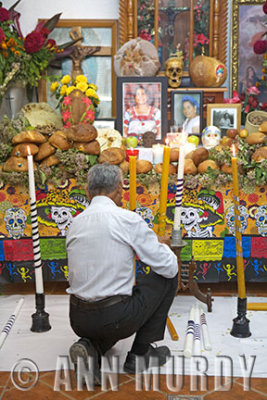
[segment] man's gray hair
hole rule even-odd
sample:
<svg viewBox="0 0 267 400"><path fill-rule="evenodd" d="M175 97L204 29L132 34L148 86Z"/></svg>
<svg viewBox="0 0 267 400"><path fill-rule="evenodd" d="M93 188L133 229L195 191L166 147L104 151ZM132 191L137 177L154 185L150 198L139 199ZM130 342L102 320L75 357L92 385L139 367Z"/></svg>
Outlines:
<svg viewBox="0 0 267 400"><path fill-rule="evenodd" d="M122 170L117 166L105 163L103 164L98 164L91 167L89 171L87 180L88 184L88 190L91 197L93 197L102 194L108 194L114 191L119 185L122 181Z"/></svg>

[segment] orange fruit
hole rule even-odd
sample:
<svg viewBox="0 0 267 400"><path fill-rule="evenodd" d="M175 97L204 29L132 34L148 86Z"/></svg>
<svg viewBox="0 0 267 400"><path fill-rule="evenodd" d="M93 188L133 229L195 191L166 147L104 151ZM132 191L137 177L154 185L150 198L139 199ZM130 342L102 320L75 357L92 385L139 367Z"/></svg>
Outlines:
<svg viewBox="0 0 267 400"><path fill-rule="evenodd" d="M247 137L249 133L247 129L243 128L245 129L241 129L239 133L239 136L242 138L246 138Z"/></svg>

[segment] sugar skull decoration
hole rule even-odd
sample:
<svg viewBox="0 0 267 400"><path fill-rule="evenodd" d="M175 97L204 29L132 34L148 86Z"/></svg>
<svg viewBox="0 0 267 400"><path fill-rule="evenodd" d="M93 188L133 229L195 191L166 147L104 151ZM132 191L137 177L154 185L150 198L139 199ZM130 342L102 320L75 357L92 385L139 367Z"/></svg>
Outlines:
<svg viewBox="0 0 267 400"><path fill-rule="evenodd" d="M25 211L20 208L14 207L6 210L4 218L6 229L10 236L14 239L19 239L24 235L24 231L26 227L26 219L27 219Z"/></svg>
<svg viewBox="0 0 267 400"><path fill-rule="evenodd" d="M172 87L173 88L177 88L181 85L181 81L183 73L184 64L183 59L183 53L180 49L179 51L180 44L178 44L176 54L170 57L166 62L165 66L166 70L165 69L165 74L168 78L168 85Z"/></svg>
<svg viewBox="0 0 267 400"><path fill-rule="evenodd" d="M255 215L256 222L255 223L258 229L258 233L262 236L267 236L267 206L265 205L261 206L259 206Z"/></svg>
<svg viewBox="0 0 267 400"><path fill-rule="evenodd" d="M235 221L234 206L230 206L227 211L226 218L226 224L229 230L232 235L235 235ZM248 225L248 219L249 215L246 207L242 205L240 205L238 206L240 213L241 233L243 234Z"/></svg>
<svg viewBox="0 0 267 400"><path fill-rule="evenodd" d="M219 144L221 140L221 133L220 129L215 126L208 126L202 130L202 143L205 148L209 150L210 149L218 145L220 145Z"/></svg>

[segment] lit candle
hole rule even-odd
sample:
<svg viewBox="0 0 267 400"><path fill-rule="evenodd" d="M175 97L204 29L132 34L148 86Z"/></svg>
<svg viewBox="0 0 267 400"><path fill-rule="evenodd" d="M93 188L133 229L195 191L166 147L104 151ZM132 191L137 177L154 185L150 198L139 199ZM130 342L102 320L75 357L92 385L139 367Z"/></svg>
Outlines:
<svg viewBox="0 0 267 400"><path fill-rule="evenodd" d="M128 148L127 150L126 148L126 161L129 161L129 156L134 156L138 157L139 153L139 150L137 149L132 148Z"/></svg>
<svg viewBox="0 0 267 400"><path fill-rule="evenodd" d="M158 164L163 162L163 150L164 150L162 145L161 144L157 144L152 146L153 156L153 164Z"/></svg>
<svg viewBox="0 0 267 400"><path fill-rule="evenodd" d="M35 276L36 294L40 294L44 293L43 280L42 268L41 255L39 241L39 236L37 216L36 199L35 186L34 173L33 158L30 152L30 148L29 145L27 149L28 151L27 159L28 163L28 170L29 186L30 202L31 212L32 234L33 248L34 260Z"/></svg>
<svg viewBox="0 0 267 400"><path fill-rule="evenodd" d="M184 167L184 158L185 160L184 147L186 142L187 136L187 134L183 131L181 134L180 146L179 151L179 159L178 163L177 180L176 196L175 203L175 208L174 221L173 230L179 231L180 229L181 219L182 197L183 189Z"/></svg>
<svg viewBox="0 0 267 400"><path fill-rule="evenodd" d="M238 293L238 297L242 299L246 298L245 280L244 269L243 255L241 226L240 217L240 211L239 207L240 203L239 198L239 193L238 170L236 153L236 149L234 145L232 147L233 156L232 154L232 169L233 185L234 203L235 225L236 250L236 259L237 277Z"/></svg>
<svg viewBox="0 0 267 400"><path fill-rule="evenodd" d="M138 157L134 156L129 156L129 168L130 180L130 184L129 203L129 207L132 211L136 209L136 158Z"/></svg>
<svg viewBox="0 0 267 400"><path fill-rule="evenodd" d="M168 146L164 146L163 160L163 164L161 180L160 200L159 211L159 212L158 235L162 236L165 234L166 212L167 205L168 185L169 168L170 160L170 147Z"/></svg>

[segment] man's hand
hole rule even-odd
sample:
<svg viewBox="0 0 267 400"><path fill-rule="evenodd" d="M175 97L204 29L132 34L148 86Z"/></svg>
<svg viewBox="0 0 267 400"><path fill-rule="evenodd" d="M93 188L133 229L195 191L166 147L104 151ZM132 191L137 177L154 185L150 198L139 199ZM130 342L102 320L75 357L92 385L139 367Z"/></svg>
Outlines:
<svg viewBox="0 0 267 400"><path fill-rule="evenodd" d="M169 234L166 233L162 236L157 235L158 239L159 242L165 244L167 244L169 247L171 242L169 235Z"/></svg>

